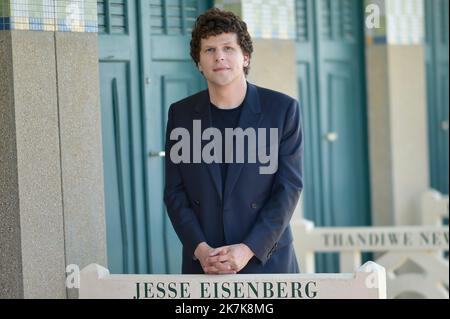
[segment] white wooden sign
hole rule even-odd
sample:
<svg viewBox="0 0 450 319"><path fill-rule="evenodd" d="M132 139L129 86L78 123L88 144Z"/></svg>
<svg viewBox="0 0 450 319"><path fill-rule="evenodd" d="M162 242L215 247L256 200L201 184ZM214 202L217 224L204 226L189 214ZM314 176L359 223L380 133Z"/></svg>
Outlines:
<svg viewBox="0 0 450 319"><path fill-rule="evenodd" d="M411 297L411 295L429 298L441 298L448 299L449 267L448 259L444 257L444 252L449 250L449 226L401 226L379 227L315 227L312 222L305 220L296 220L291 223L294 235L294 244L301 271L307 273L315 273L315 252L339 252L339 269L343 272L352 272L361 265L362 252L378 252L375 262L385 268L387 277L388 298L396 298Z"/></svg>
<svg viewBox="0 0 450 319"><path fill-rule="evenodd" d="M313 223L303 222L298 231L299 233L297 246L302 250L312 249L317 252L352 251L356 250L363 251L394 251L392 250L405 251L448 250L449 244L449 230L448 226L411 226L403 227L401 226L391 227L325 227L315 228ZM296 227L296 222L292 224Z"/></svg>
<svg viewBox="0 0 450 319"><path fill-rule="evenodd" d="M270 274L239 275L111 275L107 269L95 264L91 264L82 270L80 276L79 298L130 299L266 299L360 299L386 299L386 280L384 268L372 262L368 262L359 268L355 273L343 274Z"/></svg>

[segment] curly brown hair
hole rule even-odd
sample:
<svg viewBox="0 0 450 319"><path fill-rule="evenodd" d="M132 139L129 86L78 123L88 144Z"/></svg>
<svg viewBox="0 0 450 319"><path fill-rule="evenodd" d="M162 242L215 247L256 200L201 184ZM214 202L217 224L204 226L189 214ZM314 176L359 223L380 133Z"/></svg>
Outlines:
<svg viewBox="0 0 450 319"><path fill-rule="evenodd" d="M221 10L217 8L211 8L198 17L192 31L192 38L190 44L191 51L190 52L192 58L197 66L200 60L201 39L205 39L211 36L216 36L225 33L235 33L238 39L238 43L244 53L248 55L250 59L253 52L253 47L252 40L248 32L246 23L233 13L228 11ZM250 60L248 66L244 67L244 71L245 75L248 75L250 67Z"/></svg>

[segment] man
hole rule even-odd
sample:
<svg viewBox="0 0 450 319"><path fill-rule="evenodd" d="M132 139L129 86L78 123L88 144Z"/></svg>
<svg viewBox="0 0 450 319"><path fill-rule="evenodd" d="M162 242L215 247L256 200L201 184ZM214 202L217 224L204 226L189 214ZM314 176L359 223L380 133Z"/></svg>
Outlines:
<svg viewBox="0 0 450 319"><path fill-rule="evenodd" d="M298 102L284 94L254 86L246 81L253 49L252 42L245 23L232 13L213 8L198 17L192 33L191 56L208 83L208 89L171 105L169 112L166 139L166 170L165 201L172 224L183 245L183 259L182 272L189 274L274 273L295 273L299 271L292 243L292 235L289 223L303 187L301 167L303 148ZM235 133L246 132L246 143L238 143L236 133L230 140L230 129ZM239 147L243 148L246 159L258 156L258 161L238 160ZM267 152L276 163L267 165ZM187 137L188 151L184 147L187 140L179 141L178 137ZM208 138L216 137L207 150ZM252 137L258 140L258 147L251 143ZM199 124L204 134L199 137ZM212 155L213 160L204 158Z"/></svg>

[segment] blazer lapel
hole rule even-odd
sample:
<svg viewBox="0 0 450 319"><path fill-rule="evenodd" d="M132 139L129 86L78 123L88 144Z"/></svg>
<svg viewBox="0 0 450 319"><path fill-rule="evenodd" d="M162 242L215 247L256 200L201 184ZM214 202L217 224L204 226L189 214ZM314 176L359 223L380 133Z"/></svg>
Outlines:
<svg viewBox="0 0 450 319"><path fill-rule="evenodd" d="M247 91L247 95L244 101L244 105L241 114L239 122L238 127L245 131L248 127L257 128L260 118L261 113L261 109L257 88L253 85L247 82L248 87ZM227 176L225 184L225 188L224 197L226 199L230 196L234 188L236 182L245 164L246 163L230 163L228 165ZM245 156L245 160L247 160L247 152L250 150L246 150Z"/></svg>

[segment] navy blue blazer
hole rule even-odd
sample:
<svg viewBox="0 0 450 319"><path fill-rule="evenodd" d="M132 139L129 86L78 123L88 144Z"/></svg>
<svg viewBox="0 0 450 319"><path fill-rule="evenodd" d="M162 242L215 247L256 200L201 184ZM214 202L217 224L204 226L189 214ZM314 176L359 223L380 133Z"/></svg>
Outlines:
<svg viewBox="0 0 450 319"><path fill-rule="evenodd" d="M287 95L247 83L248 87L238 127L244 130L248 128L267 128L267 137L270 128L278 128L278 169L274 174L268 175L260 174L259 167L269 165L260 163L257 156L256 163L241 163L228 164L228 172L223 191L219 163L184 163L174 164L170 158L170 150L178 141L170 141L170 132L175 128L186 128L193 137L193 120L201 120L202 131L211 126L210 100L208 90L203 91L171 105L169 112L166 137L165 183L164 198L168 214L176 232L183 245L183 255L182 274L200 274L204 273L199 262L193 255L198 244L204 241L214 248L226 245L244 243L256 254L239 273L295 273L299 271L292 243L292 234L289 224L303 187L302 172L303 143L300 111L297 101ZM202 147L210 141L202 141Z"/></svg>

